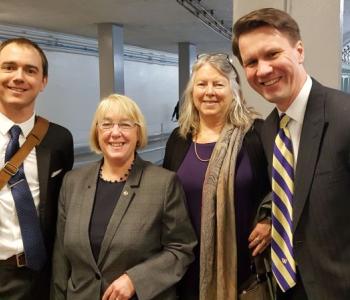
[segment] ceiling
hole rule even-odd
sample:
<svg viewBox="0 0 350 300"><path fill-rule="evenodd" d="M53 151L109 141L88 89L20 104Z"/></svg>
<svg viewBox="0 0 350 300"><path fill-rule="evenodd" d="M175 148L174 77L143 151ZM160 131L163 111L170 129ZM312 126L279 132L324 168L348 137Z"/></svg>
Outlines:
<svg viewBox="0 0 350 300"><path fill-rule="evenodd" d="M0 0L0 24L25 26L57 32L93 38L97 38L97 23L112 23L124 25L124 44L177 53L178 42L189 42L196 45L198 52L231 52L230 41L207 26L189 12L175 0ZM199 3L208 10L213 9L214 15L219 21L223 21L226 27L232 27L232 12L233 0L191 0ZM350 43L350 0L344 0L344 9L343 28L344 44Z"/></svg>
<svg viewBox="0 0 350 300"><path fill-rule="evenodd" d="M189 12L175 0L0 0L0 24L27 26L51 31L97 38L97 23L114 23L124 25L124 44L177 53L178 42L189 42L195 44L198 52L230 51L230 41L214 31ZM200 4L209 10L214 9L214 15L219 21L223 21L226 27L232 27L232 0L201 0Z"/></svg>

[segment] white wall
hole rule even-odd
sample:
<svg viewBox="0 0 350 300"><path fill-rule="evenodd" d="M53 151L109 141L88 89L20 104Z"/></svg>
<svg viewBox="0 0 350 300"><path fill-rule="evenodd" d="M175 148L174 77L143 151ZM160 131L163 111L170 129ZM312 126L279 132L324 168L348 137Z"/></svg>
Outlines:
<svg viewBox="0 0 350 300"><path fill-rule="evenodd" d="M237 21L241 16L251 11L265 7L272 7L284 10L293 16L299 25L303 42L305 47L305 66L308 73L322 83L328 86L338 89L340 88L341 68L342 28L341 30L342 12L342 0L278 0L263 0L257 1L233 0L233 22ZM252 105L265 116L271 111L274 106L268 103L259 95L251 89L246 81L242 68L238 68L243 80L243 91L248 103ZM234 61L239 65L238 59Z"/></svg>
<svg viewBox="0 0 350 300"><path fill-rule="evenodd" d="M47 88L38 96L36 109L37 113L53 121L70 129L73 135L75 147L88 146L88 134L92 118L100 98L99 85L98 49L96 40L53 32L49 32L25 27L4 25L0 25L0 40L16 37L26 37L38 43L46 53L49 63L49 78ZM169 132L177 125L171 121L172 112L179 98L178 93L178 58L175 54L125 45L124 50L124 66L125 94L137 102L144 114L148 125L148 132L150 136Z"/></svg>
<svg viewBox="0 0 350 300"><path fill-rule="evenodd" d="M178 99L178 67L175 66L152 64L140 62L126 61L125 64L124 74L125 78L125 94L137 102L139 105L146 118L148 127L149 135L158 134L162 131L167 132L171 131L175 125L170 121L172 113Z"/></svg>
<svg viewBox="0 0 350 300"><path fill-rule="evenodd" d="M83 55L79 54L63 53L52 51L45 51L49 62L49 73L48 84L46 88L40 95L37 100L36 112L52 121L68 128L73 134L75 146L86 145L88 140L88 134L93 114L99 100L99 86L98 57Z"/></svg>
<svg viewBox="0 0 350 300"><path fill-rule="evenodd" d="M88 142L88 134L92 118L99 100L99 81L98 60L97 56L69 53L65 53L45 50L49 63L49 80L46 88L37 99L37 112L52 121L67 127L73 132L75 146L85 146ZM174 127L174 123L170 121L173 109L178 99L178 66L125 60L124 68L125 74L125 94L137 102L145 116L148 127L149 135L158 134L162 132L168 132Z"/></svg>

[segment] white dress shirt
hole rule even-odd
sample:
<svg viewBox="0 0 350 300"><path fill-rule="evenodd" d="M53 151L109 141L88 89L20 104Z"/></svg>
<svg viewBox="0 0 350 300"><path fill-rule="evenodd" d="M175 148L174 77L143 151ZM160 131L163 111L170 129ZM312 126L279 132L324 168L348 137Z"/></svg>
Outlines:
<svg viewBox="0 0 350 300"><path fill-rule="evenodd" d="M292 103L284 113L290 117L290 121L287 126L290 132L293 146L294 158L294 170L296 170L298 154L299 146L304 117L307 104L312 85L312 81L309 75L308 75L306 80L303 86L295 100ZM279 111L280 116L283 113Z"/></svg>
<svg viewBox="0 0 350 300"><path fill-rule="evenodd" d="M16 254L23 252L23 245L19 223L14 201L11 191L6 184L0 191L0 260L4 260ZM24 170L32 195L38 212L39 198L39 186L36 151L34 147L24 161ZM5 162L5 152L10 139L9 130L15 123L2 114L0 112L0 165L2 169ZM32 117L23 123L17 124L22 130L19 139L20 146L25 142L26 137L33 128L35 121L35 113Z"/></svg>

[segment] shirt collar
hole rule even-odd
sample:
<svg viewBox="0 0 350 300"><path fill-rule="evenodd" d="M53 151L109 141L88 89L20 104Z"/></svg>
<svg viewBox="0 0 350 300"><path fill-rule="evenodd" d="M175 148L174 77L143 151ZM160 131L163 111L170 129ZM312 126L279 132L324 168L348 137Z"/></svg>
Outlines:
<svg viewBox="0 0 350 300"><path fill-rule="evenodd" d="M0 113L0 124L1 124L0 128L0 132L1 132L3 136L7 135L8 131L10 130L12 126L16 124L17 125L21 128L22 132L22 134L24 137L28 137L27 136L33 128L34 127L35 119L35 111L32 116L29 119L22 123L17 124L15 123L4 115L5 114Z"/></svg>
<svg viewBox="0 0 350 300"><path fill-rule="evenodd" d="M312 84L311 76L307 75L307 78L303 86L298 95L292 103L285 112L285 114L289 116L290 118L298 123L302 124L303 122L305 112L309 95L311 90ZM283 114L281 113L283 112L279 111L279 115Z"/></svg>

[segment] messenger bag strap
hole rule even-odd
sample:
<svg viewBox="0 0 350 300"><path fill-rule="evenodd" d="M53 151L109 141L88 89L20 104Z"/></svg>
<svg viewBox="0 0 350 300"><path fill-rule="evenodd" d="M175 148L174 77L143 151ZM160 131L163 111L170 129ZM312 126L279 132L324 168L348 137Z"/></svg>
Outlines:
<svg viewBox="0 0 350 300"><path fill-rule="evenodd" d="M10 160L6 162L4 166L0 172L0 190L5 186L10 178L17 173L19 167L30 152L36 146L40 143L46 134L49 126L49 121L39 116L36 119L35 125L27 137L25 142Z"/></svg>

